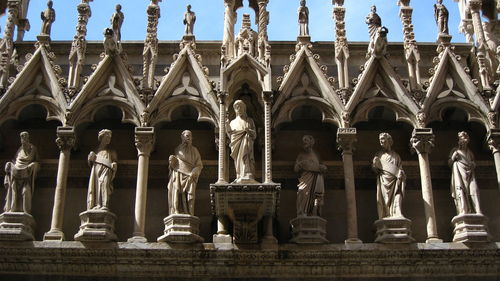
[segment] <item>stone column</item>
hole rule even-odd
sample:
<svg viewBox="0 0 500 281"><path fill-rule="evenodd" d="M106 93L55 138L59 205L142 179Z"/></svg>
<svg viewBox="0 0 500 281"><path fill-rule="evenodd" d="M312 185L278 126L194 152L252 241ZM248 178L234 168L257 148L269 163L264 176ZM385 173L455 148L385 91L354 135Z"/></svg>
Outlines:
<svg viewBox="0 0 500 281"><path fill-rule="evenodd" d="M420 74L419 69L420 55L415 37L413 28L412 19L413 8L409 6L410 2L409 0L404 3L406 1L400 1L400 18L402 22L403 26L405 57L407 61L408 66L410 89L413 90L420 90Z"/></svg>
<svg viewBox="0 0 500 281"><path fill-rule="evenodd" d="M357 214L357 209L355 189L355 184L353 158L354 142L357 142L356 135L357 133L356 128L339 128L337 132L337 143L338 149L342 151L345 186L346 201L347 227L347 238L344 243L361 243L361 241L358 237Z"/></svg>
<svg viewBox="0 0 500 281"><path fill-rule="evenodd" d="M236 13L234 10L234 4L235 6L234 0L224 0L225 7L224 20L224 27L223 40L222 44L225 49L225 55L223 52L222 56L225 56L232 59L235 55L234 48L234 27L236 20Z"/></svg>
<svg viewBox="0 0 500 281"><path fill-rule="evenodd" d="M218 92L217 95L219 103L219 141L218 146L219 150L218 161L218 179L217 184L227 184L228 180L226 176L225 167L227 150L226 137L226 100L228 95L227 92Z"/></svg>
<svg viewBox="0 0 500 281"><path fill-rule="evenodd" d="M8 0L7 2L8 14L3 38L1 39L0 50L0 55L2 59L0 61L0 92L6 91L8 86L9 71L11 62L11 58L14 50L14 42L13 44L14 30L15 26L18 22L20 0Z"/></svg>
<svg viewBox="0 0 500 281"><path fill-rule="evenodd" d="M268 39L267 26L269 23L269 13L267 10L267 5L269 1L270 0L259 0L258 3L259 8L258 19L258 41L259 55L259 59L263 62L265 61L265 57L266 47L268 43Z"/></svg>
<svg viewBox="0 0 500 281"><path fill-rule="evenodd" d="M264 164L263 183L273 183L272 178L272 149L271 128L272 124L271 117L271 109L273 98L273 91L263 91L262 96L264 103L264 119L265 133L264 140L265 144L264 153L265 158L264 159Z"/></svg>
<svg viewBox="0 0 500 281"><path fill-rule="evenodd" d="M54 197L54 201L51 224L51 227L49 231L44 234L44 241L63 241L65 238L62 229L64 217L65 196L66 192L71 150L75 144L75 134L74 127L57 127L57 136L56 143L60 151L55 192Z"/></svg>
<svg viewBox="0 0 500 281"><path fill-rule="evenodd" d="M428 155L434 145L434 136L431 128L415 128L412 134L412 137L410 141L412 150L418 153L418 155L421 178L422 197L424 201L424 207L426 219L427 243L434 243L443 242L438 237L437 227L435 213L431 177Z"/></svg>
<svg viewBox="0 0 500 281"><path fill-rule="evenodd" d="M498 185L500 189L500 129L491 129L488 136L488 145L494 157L494 160L496 169Z"/></svg>
<svg viewBox="0 0 500 281"><path fill-rule="evenodd" d="M488 65L487 59L488 47L486 42L484 30L482 25L480 12L481 12L482 0L469 0L469 6L471 13L474 30L476 35L477 43L477 59L479 67L479 73L483 89L490 89L490 83L489 79L492 72Z"/></svg>
<svg viewBox="0 0 500 281"><path fill-rule="evenodd" d="M135 143L138 153L138 164L137 177L136 194L133 237L129 238L127 242L147 242L145 235L146 204L147 194L148 174L150 153L154 147L155 142L154 127L135 127Z"/></svg>
<svg viewBox="0 0 500 281"><path fill-rule="evenodd" d="M338 72L339 80L339 88L344 89L349 88L349 80L348 65L349 51L348 44L346 36L345 23L345 17L346 9L343 5L343 1L334 1L335 6L333 11L334 15L335 25L336 31L335 54Z"/></svg>

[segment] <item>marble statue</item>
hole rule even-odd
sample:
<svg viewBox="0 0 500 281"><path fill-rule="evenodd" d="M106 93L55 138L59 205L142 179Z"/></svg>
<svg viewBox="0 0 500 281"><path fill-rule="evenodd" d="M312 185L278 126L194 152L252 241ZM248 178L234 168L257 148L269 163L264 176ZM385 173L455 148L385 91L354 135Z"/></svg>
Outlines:
<svg viewBox="0 0 500 281"><path fill-rule="evenodd" d="M113 182L117 169L117 159L116 152L108 148L111 141L112 133L110 130L105 129L98 132L98 138L99 144L96 151L91 151L88 156L88 162L91 169L91 173L89 181L87 201L87 210L97 209L108 210L110 197L113 191Z"/></svg>
<svg viewBox="0 0 500 281"><path fill-rule="evenodd" d="M298 14L299 32L299 36L309 36L309 26L308 28L309 22L309 11L307 6L306 8L306 0L301 0L300 2L300 6L298 9Z"/></svg>
<svg viewBox="0 0 500 281"><path fill-rule="evenodd" d="M446 7L442 4L442 0L437 0L437 2L434 6L434 10L435 20L437 24L438 28L438 33L441 34L449 34L448 23L449 13Z"/></svg>
<svg viewBox="0 0 500 281"><path fill-rule="evenodd" d="M196 16L194 12L192 11L191 10L191 5L187 5L187 10L184 15L184 20L183 22L185 26L185 35L193 35L194 29L194 25L196 21Z"/></svg>
<svg viewBox="0 0 500 281"><path fill-rule="evenodd" d="M41 18L43 22L42 25L41 30L41 34L48 35L50 35L51 31L51 27L56 18L56 14L54 9L53 8L53 2L48 0L47 4L47 8L42 12L41 13Z"/></svg>
<svg viewBox="0 0 500 281"><path fill-rule="evenodd" d="M236 180L232 183L257 183L254 179L254 167L255 163L254 156L254 143L256 136L256 131L254 122L251 118L247 116L245 103L241 100L236 100L233 105L236 116L227 126L227 133L230 138L231 157L233 158L236 171Z"/></svg>
<svg viewBox="0 0 500 281"><path fill-rule="evenodd" d="M31 211L31 205L36 175L39 168L37 149L34 145L30 143L28 132L21 132L20 134L21 146L16 153L14 161L5 163L5 174L4 184L7 191L6 200L4 208L4 212L23 212L29 214Z"/></svg>
<svg viewBox="0 0 500 281"><path fill-rule="evenodd" d="M391 149L393 142L391 135L387 133L381 133L379 136L380 144L383 149L377 152L372 162L372 167L377 175L377 207L379 219L386 218L394 218L403 217L402 212L402 201L405 191L406 177L403 169L402 168L402 162L400 157L396 152Z"/></svg>
<svg viewBox="0 0 500 281"><path fill-rule="evenodd" d="M116 10L113 14L110 21L111 21L111 26L114 33L115 37L117 41L121 41L121 29L124 19L124 15L122 11L121 12L122 6L119 4L116 5Z"/></svg>
<svg viewBox="0 0 500 281"><path fill-rule="evenodd" d="M371 6L371 11L366 18L366 21L365 21L368 26L370 37L370 41L372 41L375 37L377 33L376 31L382 26L382 21L380 17L377 13L377 9L375 5Z"/></svg>
<svg viewBox="0 0 500 281"><path fill-rule="evenodd" d="M194 216L195 192L199 176L203 167L200 154L197 148L192 145L192 131L186 130L181 133L181 143L175 150L175 155L170 155L169 160L169 173L168 192L169 214L188 214Z"/></svg>
<svg viewBox="0 0 500 281"><path fill-rule="evenodd" d="M297 216L321 216L321 207L323 206L324 188L324 182L323 173L328 169L325 165L321 163L318 156L313 149L315 141L313 137L309 135L306 135L302 137L304 151L300 153L297 157L294 168L295 172L300 172L301 174L299 181L297 195L297 201L296 205L297 209Z"/></svg>
<svg viewBox="0 0 500 281"><path fill-rule="evenodd" d="M468 147L469 139L469 135L465 132L458 132L458 146L451 150L449 160L449 164L452 168L451 185L451 194L454 199L458 215L473 213L482 214L479 202L479 191L474 172L475 166L474 156L472 152Z"/></svg>
<svg viewBox="0 0 500 281"><path fill-rule="evenodd" d="M116 39L114 32L111 28L106 28L104 31L104 38L103 42L104 48L104 53L107 55L114 55L117 53L119 48Z"/></svg>

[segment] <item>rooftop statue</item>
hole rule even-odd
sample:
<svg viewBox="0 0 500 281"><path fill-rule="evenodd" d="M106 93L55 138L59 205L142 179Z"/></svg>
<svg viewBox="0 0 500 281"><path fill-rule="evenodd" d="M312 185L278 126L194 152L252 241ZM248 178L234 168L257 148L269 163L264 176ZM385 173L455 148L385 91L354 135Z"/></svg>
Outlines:
<svg viewBox="0 0 500 281"><path fill-rule="evenodd" d="M378 151L372 161L372 167L377 175L377 207L379 219L388 218L402 218L402 201L404 196L406 183L406 176L402 167L402 162L400 157L391 147L393 143L392 137L387 133L380 133L379 139L382 150Z"/></svg>
<svg viewBox="0 0 500 281"><path fill-rule="evenodd" d="M7 191L6 200L4 208L4 212L19 212L30 213L35 180L37 172L39 169L39 163L36 162L38 158L37 149L34 145L30 143L28 132L21 132L20 134L21 146L16 153L14 161L5 163L5 174L4 184Z"/></svg>
<svg viewBox="0 0 500 281"><path fill-rule="evenodd" d="M233 158L236 171L236 180L232 183L257 183L254 179L255 170L254 149L254 143L256 136L256 129L253 120L247 116L246 107L245 103L241 100L236 100L233 105L236 116L231 122L227 124L227 133L230 138L231 157Z"/></svg>
<svg viewBox="0 0 500 281"><path fill-rule="evenodd" d="M121 41L121 29L124 19L124 15L122 11L121 13L122 6L119 4L116 5L116 10L113 14L110 21L111 21L111 26L117 41Z"/></svg>
<svg viewBox="0 0 500 281"><path fill-rule="evenodd" d="M200 154L197 148L192 145L192 131L186 130L181 133L181 139L182 143L175 149L175 155L170 155L169 160L169 172L170 176L168 184L168 193L169 215L178 214L188 214L194 216L195 192L199 176L203 167Z"/></svg>
<svg viewBox="0 0 500 281"><path fill-rule="evenodd" d="M46 35L50 35L51 31L51 27L56 18L56 14L54 9L53 8L53 2L48 0L47 4L47 8L42 12L41 13L41 18L43 22L42 25L41 30L41 34Z"/></svg>
<svg viewBox="0 0 500 281"><path fill-rule="evenodd" d="M324 182L323 173L327 170L326 166L320 163L318 155L313 149L315 142L314 138L308 134L302 137L304 151L300 153L297 157L294 168L295 172L300 172L301 174L299 181L297 195L297 201L296 205L297 209L297 216L321 216L321 208L323 204L324 190Z"/></svg>
<svg viewBox="0 0 500 281"><path fill-rule="evenodd" d="M185 26L185 35L193 35L194 31L194 25L196 21L196 17L195 12L191 11L191 5L187 5L187 10L184 15L184 20L183 22Z"/></svg>
<svg viewBox="0 0 500 281"><path fill-rule="evenodd" d="M110 197L113 190L113 185L112 183L117 170L117 162L116 152L108 148L111 141L112 133L110 130L105 129L98 132L98 138L99 144L96 151L91 151L88 156L88 162L91 167L91 173L89 181L87 203L87 210L98 209L108 210Z"/></svg>
<svg viewBox="0 0 500 281"><path fill-rule="evenodd" d="M371 8L371 12L367 15L365 23L369 25L368 26L370 37L370 41L371 41L375 38L377 29L381 27L382 25L382 21L379 15L376 13L377 9L375 5L374 4Z"/></svg>
<svg viewBox="0 0 500 281"><path fill-rule="evenodd" d="M479 191L475 176L474 170L476 165L474 160L474 156L472 152L468 147L469 141L469 135L465 132L458 132L458 146L452 149L450 153L449 164L452 168L451 185L451 193L456 205L457 214L461 215L473 213L482 214L479 202Z"/></svg>
<svg viewBox="0 0 500 281"><path fill-rule="evenodd" d="M442 0L437 0L437 2L434 6L434 12L435 18L438 28L438 33L440 34L444 34L448 35L449 33L448 25L449 13L446 7L442 4Z"/></svg>
<svg viewBox="0 0 500 281"><path fill-rule="evenodd" d="M300 2L300 6L298 9L298 14L299 32L299 36L309 36L309 26L308 28L309 22L309 11L307 6L306 5L306 0L301 0Z"/></svg>

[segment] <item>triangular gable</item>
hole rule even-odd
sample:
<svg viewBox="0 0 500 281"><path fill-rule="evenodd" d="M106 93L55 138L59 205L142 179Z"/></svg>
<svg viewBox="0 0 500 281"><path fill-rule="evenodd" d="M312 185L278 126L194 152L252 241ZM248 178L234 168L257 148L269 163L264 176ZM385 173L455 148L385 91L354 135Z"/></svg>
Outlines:
<svg viewBox="0 0 500 281"><path fill-rule="evenodd" d="M328 104L332 105L335 111L340 113L344 110L344 106L331 85L314 59L314 54L309 50L307 46L303 46L296 55L295 59L292 63L288 72L287 72L279 89L279 95L277 98L273 108L273 113L277 110L285 103L289 100L299 98L299 92L305 93L309 96L324 100Z"/></svg>
<svg viewBox="0 0 500 281"><path fill-rule="evenodd" d="M485 113L489 111L489 107L478 93L477 88L472 81L469 75L465 71L453 53L449 48L446 48L441 56L439 64L428 89L427 94L423 103L423 108L426 113L430 113L432 105L437 101L443 99L450 100L455 100L462 99L469 100Z"/></svg>
<svg viewBox="0 0 500 281"><path fill-rule="evenodd" d="M53 66L46 49L45 45L41 44L29 60L25 64L22 70L16 77L14 81L0 100L0 112L8 112L2 115L8 118L16 117L20 110L27 105L34 104L41 104L47 109L48 113L47 119L58 120L64 124L65 122L65 112L67 105L66 99L63 92L60 87L57 75L54 71Z"/></svg>
<svg viewBox="0 0 500 281"><path fill-rule="evenodd" d="M68 109L71 113L71 119L67 121L72 123L86 121L90 121L92 117L90 113L96 108L103 105L113 105L121 108L124 114L123 121L129 122L139 126L140 124L140 114L144 111L145 107L139 96L132 77L122 59L117 54L116 56L106 55L89 78L88 82L84 86L70 105Z"/></svg>
<svg viewBox="0 0 500 281"><path fill-rule="evenodd" d="M166 76L164 76L153 98L145 110L152 115L152 118L163 118L154 112L162 109L165 104L170 104L170 99L186 99L197 102L192 104L197 108L200 114L200 119L208 119L216 125L218 121L218 117L219 107L211 85L196 57L196 55L188 43L181 51L173 65L170 69Z"/></svg>
<svg viewBox="0 0 500 281"><path fill-rule="evenodd" d="M418 114L419 109L417 105L410 96L406 89L402 84L399 75L394 70L385 57L377 58L372 56L365 65L365 69L351 97L346 106L347 111L351 112L360 104L365 100L379 97L379 100L392 100L405 107L414 115Z"/></svg>
<svg viewBox="0 0 500 281"><path fill-rule="evenodd" d="M233 73L238 71L247 66L248 66L256 71L258 75L258 81L263 91L271 91L270 83L266 83L265 77L270 74L268 70L259 62L247 53L246 53L241 56L235 60L223 70L223 75L222 87L224 91L228 89L229 85L227 80Z"/></svg>

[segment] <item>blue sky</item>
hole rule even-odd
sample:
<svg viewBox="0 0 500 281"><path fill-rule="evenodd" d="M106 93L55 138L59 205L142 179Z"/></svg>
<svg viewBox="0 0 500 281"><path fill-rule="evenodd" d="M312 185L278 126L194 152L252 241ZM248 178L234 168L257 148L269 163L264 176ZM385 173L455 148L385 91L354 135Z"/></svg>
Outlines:
<svg viewBox="0 0 500 281"><path fill-rule="evenodd" d="M160 3L161 11L158 36L160 40L179 40L183 34L183 27L182 20L187 4L191 4L197 16L197 21L194 29L197 40L222 40L224 0L164 0ZM92 16L89 21L87 40L102 40L104 28L109 27L109 19L113 12L116 4L122 4L125 17L125 21L122 28L122 40L144 40L147 21L146 8L150 1L146 0L95 0L91 2ZM372 4L376 5L384 25L389 28L389 40L393 42L403 42L402 24L399 18L399 8L396 4L397 0L345 0L345 5L347 9L346 20L348 41L368 41L368 29L364 22ZM269 36L270 40L295 41L297 34L297 9L299 5L299 0L270 0L267 8L270 13ZM310 11L310 32L313 41L334 41L334 23L332 17L332 0L308 0L307 4ZM414 0L410 2L414 9L413 20L417 42L435 42L437 35L433 9L434 0ZM76 6L81 0L53 0L57 18L52 28L52 40L72 40L77 20ZM28 15L31 25L31 31L25 34L25 40L35 40L41 26L40 13L46 6L46 0L31 0ZM450 13L449 29L453 37L453 42L465 42L464 36L458 33L459 16L457 4L451 0L443 0ZM245 6L238 10L238 21L236 25L236 31L241 25L241 15L249 12L254 23L254 12L248 6L248 1L244 0ZM6 15L0 21L3 30L5 26Z"/></svg>

